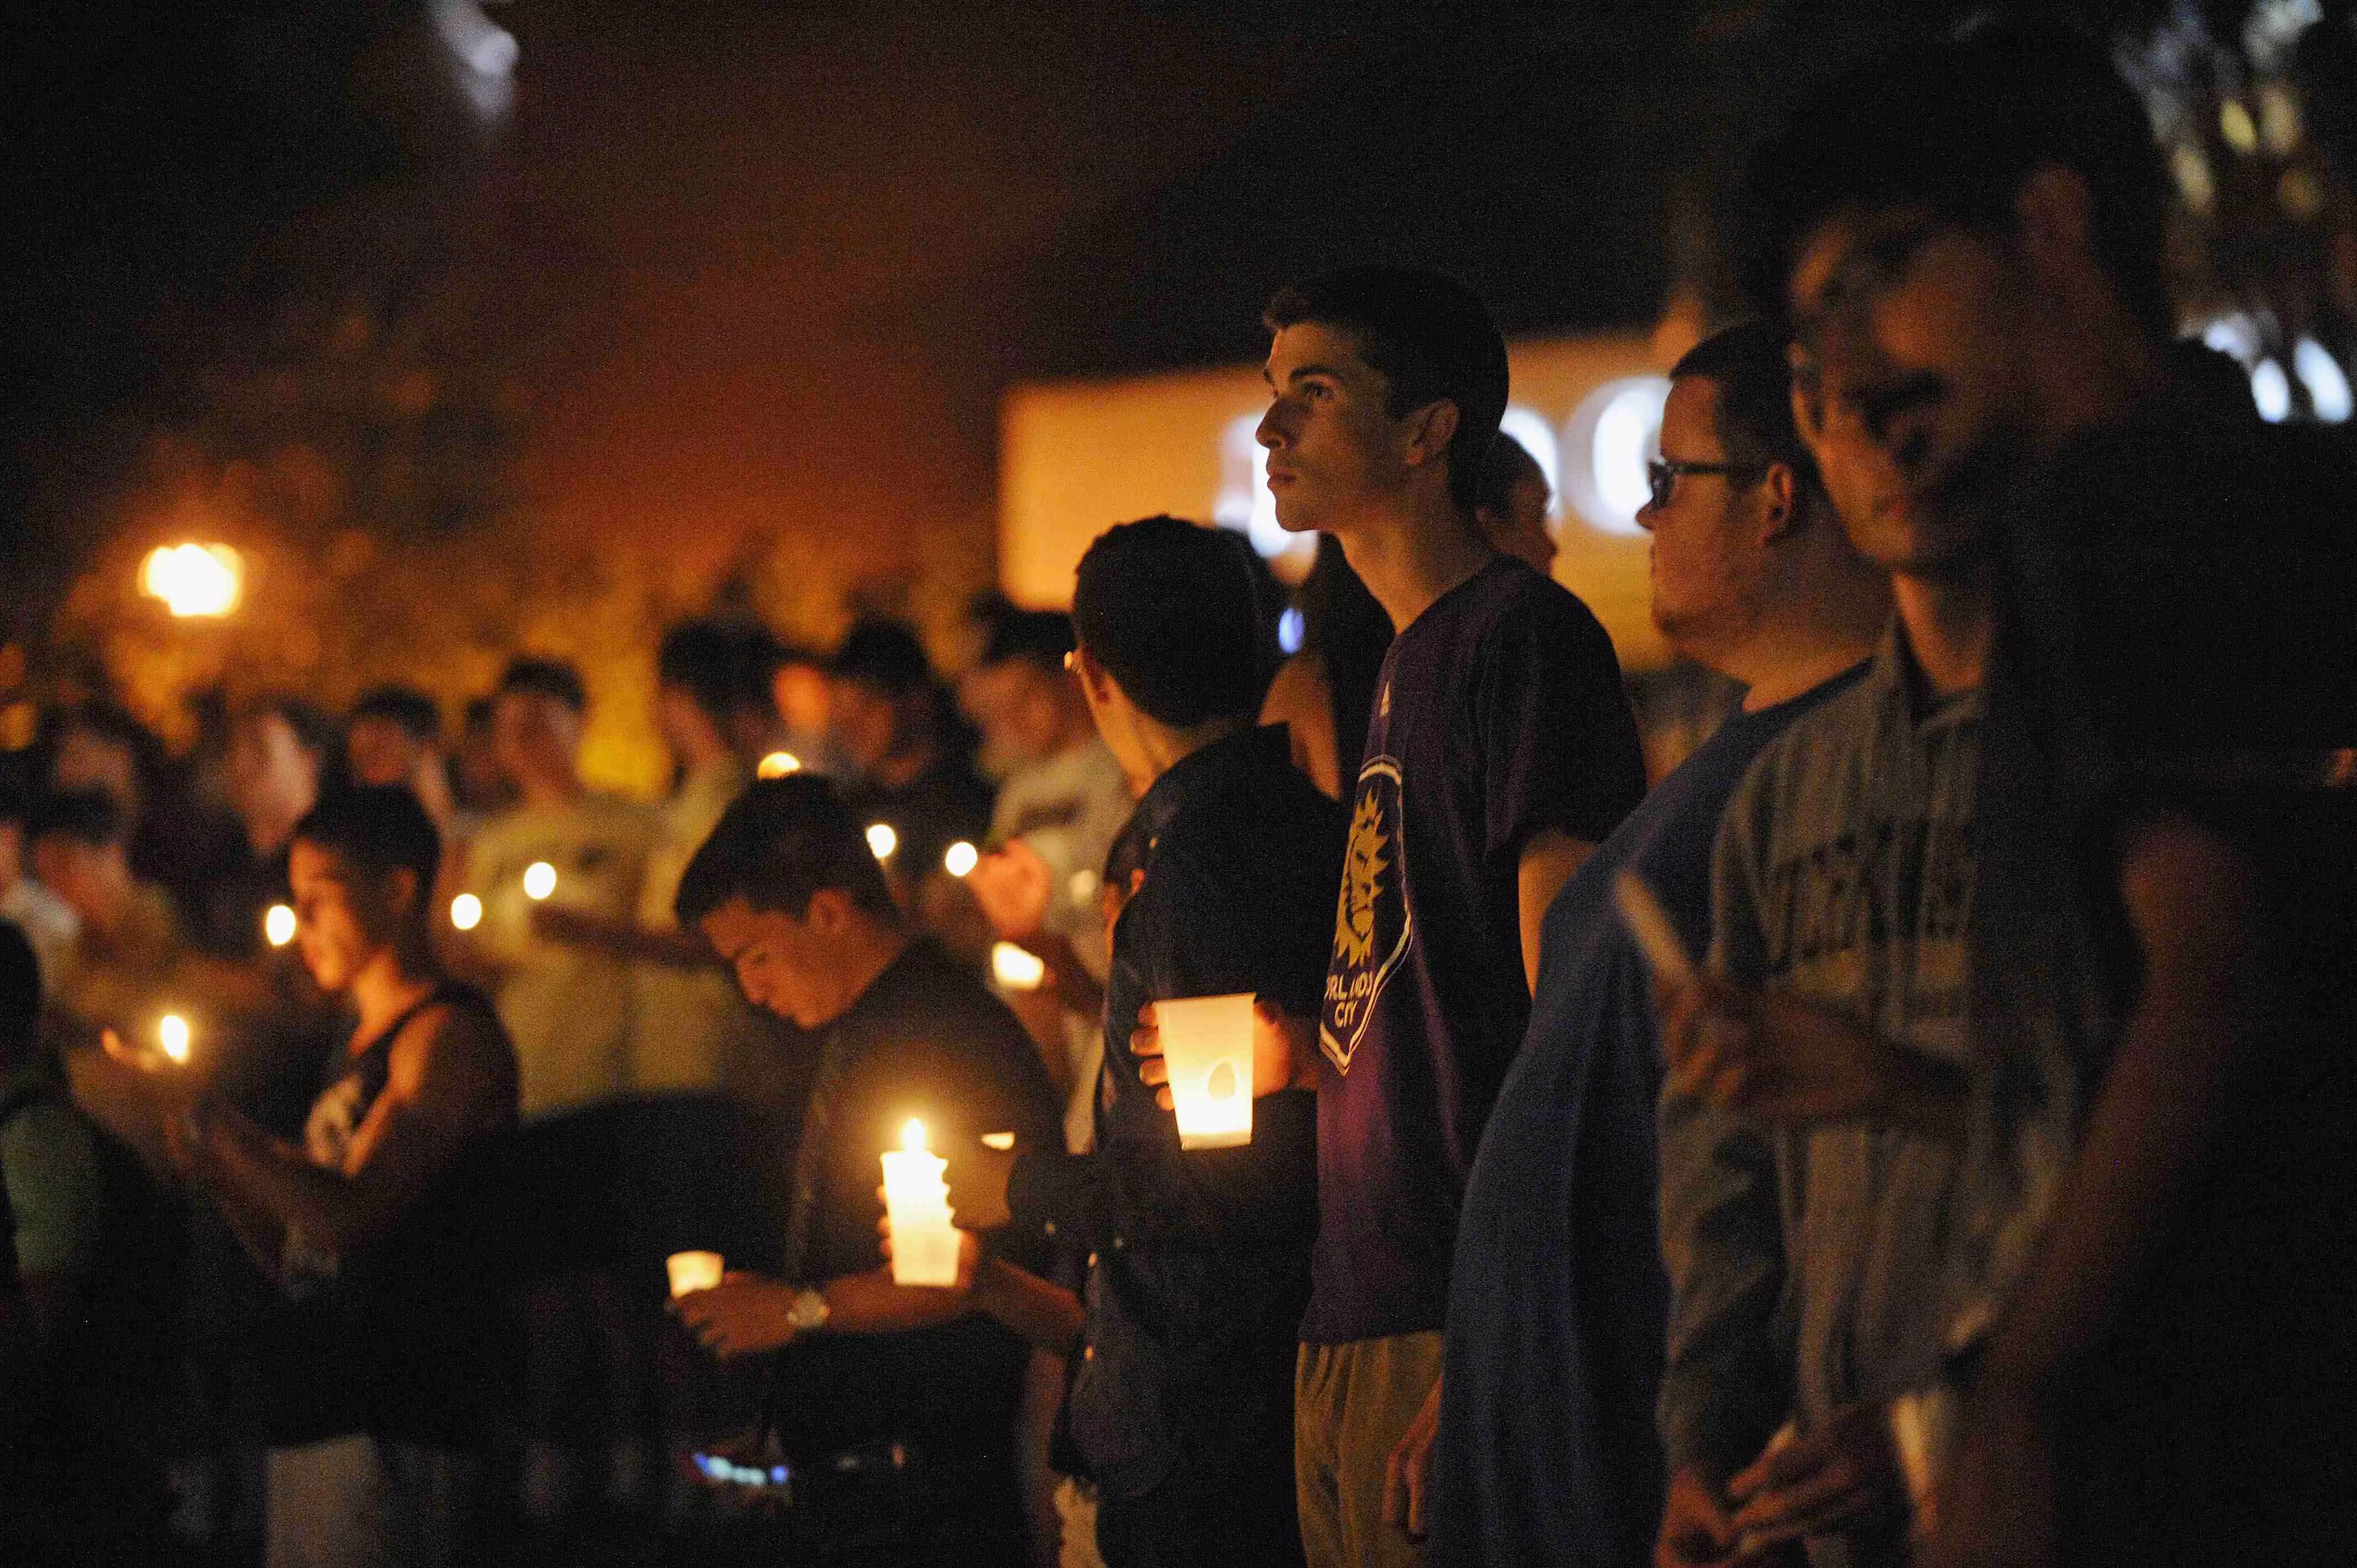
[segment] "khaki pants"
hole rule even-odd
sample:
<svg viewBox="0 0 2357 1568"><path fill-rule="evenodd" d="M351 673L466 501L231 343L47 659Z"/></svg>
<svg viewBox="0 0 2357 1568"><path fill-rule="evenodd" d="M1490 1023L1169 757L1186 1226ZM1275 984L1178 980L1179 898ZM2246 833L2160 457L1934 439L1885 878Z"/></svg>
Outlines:
<svg viewBox="0 0 2357 1568"><path fill-rule="evenodd" d="M267 1450L265 1502L268 1568L453 1568L458 1563L466 1512L480 1467L479 1456L355 1434L307 1445Z"/></svg>
<svg viewBox="0 0 2357 1568"><path fill-rule="evenodd" d="M1424 1562L1424 1546L1382 1519L1388 1457L1440 1376L1442 1337L1436 1331L1332 1345L1303 1345L1297 1359L1296 1476L1303 1544L1309 1568L1410 1568Z"/></svg>

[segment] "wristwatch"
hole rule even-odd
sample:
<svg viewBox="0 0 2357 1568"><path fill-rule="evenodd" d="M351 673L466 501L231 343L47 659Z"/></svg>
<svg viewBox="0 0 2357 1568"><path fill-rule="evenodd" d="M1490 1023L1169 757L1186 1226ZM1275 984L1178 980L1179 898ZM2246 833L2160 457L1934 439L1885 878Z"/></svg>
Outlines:
<svg viewBox="0 0 2357 1568"><path fill-rule="evenodd" d="M797 1337L822 1329L831 1316L831 1310L822 1292L812 1287L797 1290L788 1309L787 1319Z"/></svg>

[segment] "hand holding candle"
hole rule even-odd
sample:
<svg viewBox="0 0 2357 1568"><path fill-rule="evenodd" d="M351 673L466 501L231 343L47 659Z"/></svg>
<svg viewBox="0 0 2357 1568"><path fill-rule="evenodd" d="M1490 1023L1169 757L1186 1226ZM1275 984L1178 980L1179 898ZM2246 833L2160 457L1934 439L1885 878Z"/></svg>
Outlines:
<svg viewBox="0 0 2357 1568"><path fill-rule="evenodd" d="M1254 1071L1254 996L1249 993L1226 995L1158 1001L1154 1005L1182 1150L1236 1146L1251 1142Z"/></svg>
<svg viewBox="0 0 2357 1568"><path fill-rule="evenodd" d="M952 1219L943 1174L947 1162L927 1151L924 1123L913 1117L903 1129L903 1149L882 1154L887 1210L893 1241L891 1270L895 1284L950 1286L956 1283L959 1240Z"/></svg>

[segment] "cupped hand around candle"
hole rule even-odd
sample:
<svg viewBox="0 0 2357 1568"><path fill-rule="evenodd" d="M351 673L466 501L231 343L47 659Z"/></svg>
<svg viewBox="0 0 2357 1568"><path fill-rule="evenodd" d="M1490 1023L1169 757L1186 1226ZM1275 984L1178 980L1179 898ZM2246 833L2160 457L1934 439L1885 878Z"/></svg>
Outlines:
<svg viewBox="0 0 2357 1568"><path fill-rule="evenodd" d="M707 1348L723 1359L775 1350L791 1342L796 1333L790 1315L795 1294L792 1287L751 1273L731 1271L714 1287L683 1294L671 1304L671 1309Z"/></svg>
<svg viewBox="0 0 2357 1568"><path fill-rule="evenodd" d="M1317 1089L1317 1060L1314 1021L1289 1014L1273 998L1258 997L1254 1009L1254 1097L1257 1100L1290 1088ZM1168 1083L1168 1070L1152 1002L1141 1006L1128 1048L1139 1060L1138 1072L1141 1082L1157 1088L1157 1102L1167 1111L1175 1105Z"/></svg>

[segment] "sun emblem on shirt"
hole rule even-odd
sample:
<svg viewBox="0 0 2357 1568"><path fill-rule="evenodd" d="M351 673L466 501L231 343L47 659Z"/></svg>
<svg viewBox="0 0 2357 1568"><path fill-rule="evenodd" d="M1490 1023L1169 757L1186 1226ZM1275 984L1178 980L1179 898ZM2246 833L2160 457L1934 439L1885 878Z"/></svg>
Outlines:
<svg viewBox="0 0 2357 1568"><path fill-rule="evenodd" d="M1412 949L1414 921L1405 898L1405 808L1398 762L1386 755L1371 759L1362 769L1348 841L1340 894L1338 900L1334 950L1328 974L1319 1033L1321 1050L1338 1072L1346 1074L1361 1041L1366 1037L1385 988Z"/></svg>
<svg viewBox="0 0 2357 1568"><path fill-rule="evenodd" d="M1375 938L1375 908L1382 875L1391 863L1386 854L1392 844L1383 831L1383 814L1379 799L1372 791L1360 798L1349 838L1335 935L1335 954L1343 964L1356 966L1368 961Z"/></svg>

